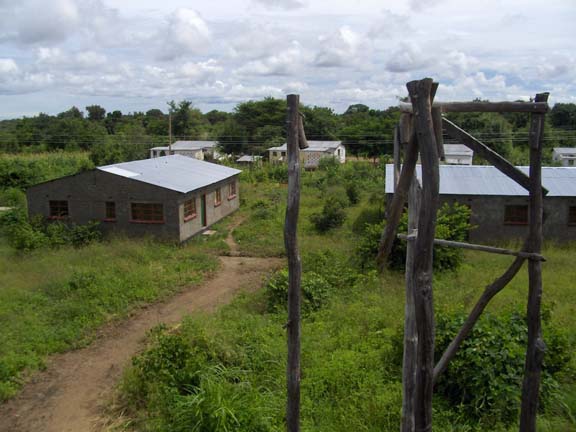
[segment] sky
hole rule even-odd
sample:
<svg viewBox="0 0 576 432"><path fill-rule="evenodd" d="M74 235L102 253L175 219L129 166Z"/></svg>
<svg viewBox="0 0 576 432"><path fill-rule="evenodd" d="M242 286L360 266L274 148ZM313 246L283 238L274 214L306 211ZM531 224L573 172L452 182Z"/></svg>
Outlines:
<svg viewBox="0 0 576 432"><path fill-rule="evenodd" d="M110 111L118 109L125 113L159 108L166 112L168 100L188 100L203 111L232 110L240 102L297 93L304 104L330 107L341 113L350 105L361 103L380 110L396 104L407 94L405 83L430 76L440 83L436 100L526 100L540 91L550 91L550 102L576 102L576 0L355 0L153 0L0 0L0 119L62 112L74 105L81 109L96 103Z"/></svg>

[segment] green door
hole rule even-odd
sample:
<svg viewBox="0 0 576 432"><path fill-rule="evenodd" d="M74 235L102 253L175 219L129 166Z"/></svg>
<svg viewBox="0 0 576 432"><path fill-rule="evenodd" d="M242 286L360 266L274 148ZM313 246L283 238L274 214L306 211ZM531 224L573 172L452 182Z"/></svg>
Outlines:
<svg viewBox="0 0 576 432"><path fill-rule="evenodd" d="M205 227L207 225L206 216L206 196L204 193L201 197L201 223L202 227Z"/></svg>

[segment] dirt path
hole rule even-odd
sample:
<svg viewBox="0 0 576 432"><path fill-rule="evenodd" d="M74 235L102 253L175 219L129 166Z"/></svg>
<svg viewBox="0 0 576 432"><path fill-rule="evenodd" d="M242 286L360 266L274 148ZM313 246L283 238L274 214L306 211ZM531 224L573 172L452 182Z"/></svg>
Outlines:
<svg viewBox="0 0 576 432"><path fill-rule="evenodd" d="M124 368L141 347L142 340L149 329L160 323L176 324L189 312L212 310L217 306L227 302L238 292L257 289L261 284L263 274L281 266L284 261L279 258L220 257L222 267L213 278L198 286L187 289L162 303L152 305L119 323L115 323L103 329L98 339L86 348L51 357L46 370L36 375L24 388L19 396L0 407L0 432L82 432L95 431L99 422L100 404L108 399ZM227 241L231 248L231 256L238 252L230 234Z"/></svg>

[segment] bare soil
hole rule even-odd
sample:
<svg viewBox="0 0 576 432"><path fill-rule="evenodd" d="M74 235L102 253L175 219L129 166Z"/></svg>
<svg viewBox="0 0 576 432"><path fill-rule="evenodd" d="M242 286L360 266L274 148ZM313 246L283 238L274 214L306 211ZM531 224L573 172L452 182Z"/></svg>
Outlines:
<svg viewBox="0 0 576 432"><path fill-rule="evenodd" d="M222 267L213 277L199 286L189 287L166 301L148 306L122 321L113 323L103 328L94 342L85 348L53 356L49 359L46 370L38 373L26 384L19 396L0 406L0 432L91 432L99 430L103 422L101 417L103 404L110 399L114 388L131 358L141 350L144 337L151 328L161 323L174 326L186 315L198 311L209 311L229 301L239 292L253 291L261 286L264 274L283 265L283 259L229 256L220 258ZM231 249L231 255L237 255L237 249L230 234L227 241Z"/></svg>

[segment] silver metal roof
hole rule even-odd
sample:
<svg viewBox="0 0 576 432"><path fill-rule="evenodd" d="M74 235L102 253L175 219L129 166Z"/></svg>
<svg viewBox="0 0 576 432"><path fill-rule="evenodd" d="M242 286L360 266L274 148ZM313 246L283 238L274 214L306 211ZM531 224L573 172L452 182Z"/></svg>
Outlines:
<svg viewBox="0 0 576 432"><path fill-rule="evenodd" d="M204 149L213 148L218 145L218 141L177 141L171 144L172 150L200 150ZM170 146L160 146L151 148L151 150L168 150Z"/></svg>
<svg viewBox="0 0 576 432"><path fill-rule="evenodd" d="M258 156L244 155L237 159L236 162L254 162L258 161L262 159L262 156Z"/></svg>
<svg viewBox="0 0 576 432"><path fill-rule="evenodd" d="M308 148L300 150L307 152L322 152L337 149L343 143L340 141L307 141L309 146ZM282 146L274 147L268 149L268 151L287 151L287 145L285 142Z"/></svg>
<svg viewBox="0 0 576 432"><path fill-rule="evenodd" d="M487 195L510 196L527 196L529 192L494 167L477 165L473 166L455 165L440 165L440 195ZM576 167L542 167L542 184L549 192L546 196L555 196L576 197ZM393 164L386 164L386 193L394 193ZM421 166L417 165L417 177L421 180ZM528 175L529 167L517 167Z"/></svg>
<svg viewBox="0 0 576 432"><path fill-rule="evenodd" d="M576 148L566 147L557 147L553 148L553 151L558 154L563 154L576 155Z"/></svg>
<svg viewBox="0 0 576 432"><path fill-rule="evenodd" d="M221 181L240 173L240 170L179 155L161 157L134 161L98 167L97 169L106 172L183 193L189 192Z"/></svg>

